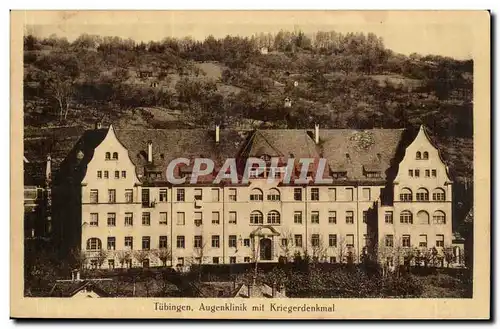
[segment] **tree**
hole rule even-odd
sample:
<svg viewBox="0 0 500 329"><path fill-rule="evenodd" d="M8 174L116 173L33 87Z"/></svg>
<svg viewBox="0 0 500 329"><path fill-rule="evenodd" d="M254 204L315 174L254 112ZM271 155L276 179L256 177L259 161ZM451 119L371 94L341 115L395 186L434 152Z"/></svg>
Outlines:
<svg viewBox="0 0 500 329"><path fill-rule="evenodd" d="M79 269L83 269L87 262L88 256L86 252L78 248L75 248L71 250L71 264L73 268Z"/></svg>
<svg viewBox="0 0 500 329"><path fill-rule="evenodd" d="M319 240L318 238L317 243L313 243L313 240L312 235L310 240L311 242L311 254L313 262L316 263L323 261L326 257L326 253L327 249L324 243L323 238L320 234L319 236Z"/></svg>
<svg viewBox="0 0 500 329"><path fill-rule="evenodd" d="M125 263L129 261L131 258L131 252L129 251L122 251L124 250L120 251L117 254L118 261L120 262L122 268L126 267L125 266Z"/></svg>
<svg viewBox="0 0 500 329"><path fill-rule="evenodd" d="M163 266L167 266L167 262L172 260L172 256L170 250L167 248L161 248L153 251L153 254L161 261Z"/></svg>
<svg viewBox="0 0 500 329"><path fill-rule="evenodd" d="M105 250L101 248L97 253L95 258L96 258L99 267L100 269L106 260L108 256L108 252Z"/></svg>
<svg viewBox="0 0 500 329"><path fill-rule="evenodd" d="M294 236L292 231L288 229L282 229L280 233L281 233L281 239L280 248L284 257L285 257L287 262L291 260L293 256L294 246Z"/></svg>
<svg viewBox="0 0 500 329"><path fill-rule="evenodd" d="M144 261L148 260L150 256L151 253L150 250L136 250L134 253L134 257L142 266L144 263Z"/></svg>
<svg viewBox="0 0 500 329"><path fill-rule="evenodd" d="M443 249L443 255L445 262L446 260L447 267L450 267L450 263L451 265L454 261L455 257L454 253L453 248L452 246L445 246Z"/></svg>

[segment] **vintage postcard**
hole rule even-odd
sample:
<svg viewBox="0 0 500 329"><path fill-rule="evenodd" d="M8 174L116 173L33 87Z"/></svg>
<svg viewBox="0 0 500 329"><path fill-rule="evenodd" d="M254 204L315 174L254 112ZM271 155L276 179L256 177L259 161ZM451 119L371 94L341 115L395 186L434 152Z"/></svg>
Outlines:
<svg viewBox="0 0 500 329"><path fill-rule="evenodd" d="M349 319L490 319L490 13L485 11L11 11L11 318Z"/></svg>

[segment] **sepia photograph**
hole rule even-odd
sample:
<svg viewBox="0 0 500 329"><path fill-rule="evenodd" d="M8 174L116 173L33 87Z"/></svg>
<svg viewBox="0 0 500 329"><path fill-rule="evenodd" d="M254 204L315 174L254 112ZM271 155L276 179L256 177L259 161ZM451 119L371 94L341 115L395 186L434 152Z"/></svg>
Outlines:
<svg viewBox="0 0 500 329"><path fill-rule="evenodd" d="M20 101L12 110L11 148L17 144L17 156L12 155L12 187L24 192L10 196L19 216L11 218L12 267L17 271L11 282L23 305L37 300L37 308L16 308L21 317L100 317L231 318L331 318L356 313L354 301L392 306L395 318L418 316L402 306L429 304L419 318L461 317L449 301L470 309L485 305L477 314L489 317L490 222L489 205L489 12L459 12L209 11L128 12L112 11L12 11L12 51L19 60L12 72L12 92ZM116 300L141 304L148 313L118 311L98 312L117 306ZM77 305L73 300L89 305L85 313L61 305ZM387 319L387 311L374 311L363 316ZM58 313L42 303L55 303Z"/></svg>

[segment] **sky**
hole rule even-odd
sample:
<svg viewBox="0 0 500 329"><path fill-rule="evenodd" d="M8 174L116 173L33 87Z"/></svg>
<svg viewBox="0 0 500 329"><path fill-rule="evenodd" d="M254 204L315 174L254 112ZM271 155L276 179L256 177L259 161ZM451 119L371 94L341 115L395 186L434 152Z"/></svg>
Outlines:
<svg viewBox="0 0 500 329"><path fill-rule="evenodd" d="M478 36L474 34L473 24L476 17L463 12L439 12L435 11L417 12L395 12L373 11L369 12L339 11L166 11L120 11L60 12L28 12L25 16L25 30L41 37L47 37L54 33L60 37L66 37L71 41L83 33L131 38L137 41L160 40L168 36L179 37L191 36L196 39L202 39L211 34L217 37L223 37L228 34L233 35L249 36L255 33L266 32L276 33L282 29L292 31L297 28L307 33L319 31L356 32L372 32L383 39L386 47L396 52L408 55L414 52L424 55L431 54L453 57L459 59L473 58L475 40Z"/></svg>

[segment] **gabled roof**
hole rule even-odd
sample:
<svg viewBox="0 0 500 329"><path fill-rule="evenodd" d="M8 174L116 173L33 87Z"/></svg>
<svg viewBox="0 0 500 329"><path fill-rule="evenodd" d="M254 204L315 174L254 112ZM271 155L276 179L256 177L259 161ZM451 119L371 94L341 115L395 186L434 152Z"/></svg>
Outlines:
<svg viewBox="0 0 500 329"><path fill-rule="evenodd" d="M84 280L80 281L56 282L50 293L50 296L55 297L71 297L80 291L84 289L90 290L94 292L101 297L106 297L109 295L96 284L90 281Z"/></svg>

